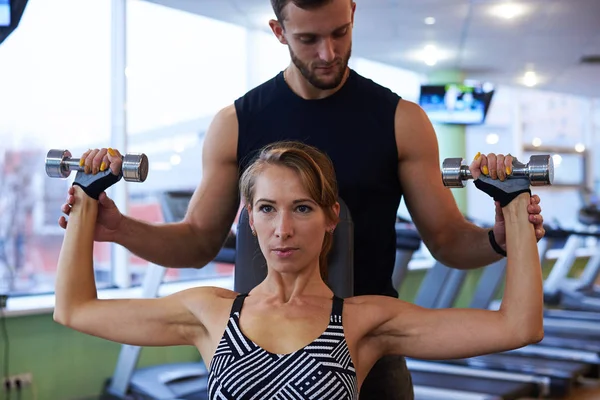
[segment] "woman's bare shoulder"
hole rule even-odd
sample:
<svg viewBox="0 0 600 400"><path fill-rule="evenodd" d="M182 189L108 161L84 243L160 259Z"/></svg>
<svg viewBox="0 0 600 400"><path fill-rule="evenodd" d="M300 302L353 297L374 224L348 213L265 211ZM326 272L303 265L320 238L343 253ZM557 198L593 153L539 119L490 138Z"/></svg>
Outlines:
<svg viewBox="0 0 600 400"><path fill-rule="evenodd" d="M212 304L224 302L225 303L231 303L236 297L238 293L225 288L212 286L203 286L199 287L196 287L183 290L176 294L183 298L185 302L198 305L207 304Z"/></svg>

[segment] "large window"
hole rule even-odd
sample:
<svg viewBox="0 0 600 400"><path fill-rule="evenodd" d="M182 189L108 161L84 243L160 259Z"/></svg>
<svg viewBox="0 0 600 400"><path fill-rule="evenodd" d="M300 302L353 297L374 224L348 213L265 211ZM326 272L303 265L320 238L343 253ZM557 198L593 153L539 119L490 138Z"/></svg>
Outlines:
<svg viewBox="0 0 600 400"><path fill-rule="evenodd" d="M261 30L249 30L247 40L248 58L247 72L248 80L248 87L253 88L272 78L285 69L290 63L290 54L287 46L280 43L271 31ZM268 20L265 19L264 25L268 25Z"/></svg>
<svg viewBox="0 0 600 400"><path fill-rule="evenodd" d="M0 46L0 292L13 294L47 292L53 291L57 259L64 232L58 227L57 220L61 214L60 207L65 200L70 179L51 179L45 173L44 162L47 151L52 148L69 149L76 158L92 143L107 141L110 134L110 3L102 0L81 2L77 0L30 0L18 28ZM109 268L108 257L100 256L94 260L98 269ZM99 277L98 286L110 284L107 279Z"/></svg>
<svg viewBox="0 0 600 400"><path fill-rule="evenodd" d="M145 153L149 156L150 168L147 180L142 184L129 184L129 215L150 222L163 222L164 218L159 197L166 191L181 190L193 191L199 184L202 176L202 149L204 134L216 112L230 104L247 91L247 38L245 28L144 1L130 0L127 4L127 111L128 151ZM203 269L169 269L165 280L200 278L231 275L233 266L220 263L212 263ZM131 255L129 264L134 284L140 281L149 263Z"/></svg>

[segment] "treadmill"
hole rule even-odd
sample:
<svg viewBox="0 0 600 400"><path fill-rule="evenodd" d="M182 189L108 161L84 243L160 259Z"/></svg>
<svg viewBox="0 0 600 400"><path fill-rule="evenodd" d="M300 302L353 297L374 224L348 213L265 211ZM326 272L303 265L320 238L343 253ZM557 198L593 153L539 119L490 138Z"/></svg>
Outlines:
<svg viewBox="0 0 600 400"><path fill-rule="evenodd" d="M507 352L515 354L526 354L543 358L562 359L583 362L594 366L594 368L590 373L595 374L594 370L597 369L600 363L600 340L596 339L586 339L583 337L569 337L568 335L560 336L553 332L546 332L542 341L536 344L527 346ZM475 291L469 307L473 308L488 309L499 309L499 302L494 302L493 300L501 285L504 279L505 273L505 264L499 263L487 268L482 275ZM569 325L568 321L565 321L567 326ZM549 319L545 316L544 320Z"/></svg>
<svg viewBox="0 0 600 400"><path fill-rule="evenodd" d="M566 263L558 265L555 281L551 281L551 284L545 292L545 296L547 300L553 300L566 309L573 310L600 312L600 292L595 284L600 275L600 248L590 257L579 279L566 279L571 266ZM588 230L582 231L568 231L569 237L568 241L574 244L565 248L566 254L563 254L568 261L575 261L575 252L583 240L592 237L598 243L600 240L600 210L595 205L585 207L580 210L578 219L580 223L586 226Z"/></svg>
<svg viewBox="0 0 600 400"><path fill-rule="evenodd" d="M207 369L202 361L195 362L162 364L136 369L142 347L137 346L123 345L112 377L107 382L102 399L164 399L203 400L208 399L208 373ZM183 219L187 210L193 191L169 191L161 194L161 206L165 222L175 222ZM147 269L142 286L142 297L156 297L167 269L151 263ZM230 247L236 243L229 238L213 262L234 263L235 259L235 248Z"/></svg>
<svg viewBox="0 0 600 400"><path fill-rule="evenodd" d="M600 341L600 313L594 312L553 308L544 310L544 321L545 339L539 344L554 343L552 337L560 337L566 339L561 347L577 349L594 349L598 347L589 341ZM555 306L559 304L561 282L568 279L567 276L575 260L575 252L579 247L578 238L572 235L586 235L590 233L579 231L570 231L545 224L546 235L538 244L541 263L543 262L548 249L552 247L556 241L565 242L561 253L555 263L551 272L544 283L544 296L546 303ZM497 309L500 302L489 298L486 303L490 309ZM502 275L499 279L504 279Z"/></svg>
<svg viewBox="0 0 600 400"><path fill-rule="evenodd" d="M582 336L578 337L558 334L551 332L546 332L542 342L506 352L506 354L518 354L549 359L577 361L591 365L592 369L587 374L592 377L597 377L600 366L600 340L592 338L588 339ZM488 268L481 277L474 296L469 307L485 309L492 308L498 309L498 305L491 306L494 297L501 285L504 277L504 266L500 265L495 268ZM545 321L549 318L544 317Z"/></svg>
<svg viewBox="0 0 600 400"><path fill-rule="evenodd" d="M572 284L567 276L576 258L575 252L580 247L582 238L588 236L599 237L599 234L580 230L567 230L553 226L545 225L546 235L539 243L541 261L543 262L547 249L553 246L554 242L561 241L565 242L564 246L549 275L544 283L544 300L551 306L562 306L562 296L568 293L567 287ZM587 341L600 339L600 313L592 311L553 308L544 310L544 327L546 335L559 336L577 341L583 339ZM580 279L586 282L595 280L599 266L600 251L590 258ZM490 308L497 308L499 302L492 301Z"/></svg>
<svg viewBox="0 0 600 400"><path fill-rule="evenodd" d="M407 363L415 389L415 399L421 400L420 393L427 399L466 399L479 396L496 399L515 400L525 397L532 397L545 396L551 393L551 380L542 376L533 376L523 373L514 373L499 371L482 371L471 368L407 359ZM408 269L408 264L414 252L418 250L421 244L421 239L415 227L406 221L400 221L396 224L397 248L395 269L393 274L395 278L405 276ZM436 284L444 281L433 277L430 270L421 286L418 296L418 300L433 305L452 296L442 285ZM427 392L434 389L442 390L445 396L427 397ZM398 288L401 282L394 278L394 287Z"/></svg>
<svg viewBox="0 0 600 400"><path fill-rule="evenodd" d="M494 371L500 371L527 374L539 377L545 377L550 380L550 396L563 396L568 394L573 386L582 378L592 376L597 372L597 354L580 355L578 359L565 359L548 357L544 359L528 354L511 351L468 358L451 360L435 361L435 363L441 363ZM452 307L462 287L468 271L449 268L438 262L429 273L421 287L422 292L414 303L425 307L448 308ZM497 279L496 285L490 286L489 280L482 280L471 304L472 308L484 299L486 294L492 297L502 280L507 259L503 259L487 267L484 271L484 275L493 273ZM434 301L429 293L434 292L428 282L435 282L439 286L443 286L443 296L438 296ZM481 283L485 282L485 288ZM584 357L586 361L581 361Z"/></svg>

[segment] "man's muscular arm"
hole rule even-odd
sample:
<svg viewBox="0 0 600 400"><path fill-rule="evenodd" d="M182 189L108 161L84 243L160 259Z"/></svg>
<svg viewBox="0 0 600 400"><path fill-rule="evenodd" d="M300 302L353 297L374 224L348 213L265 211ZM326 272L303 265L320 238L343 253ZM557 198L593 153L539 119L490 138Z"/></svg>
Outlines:
<svg viewBox="0 0 600 400"><path fill-rule="evenodd" d="M202 154L202 164L203 168L201 182L191 198L187 213L183 221L169 224L152 224L125 217L115 234L115 241L125 247L138 256L156 264L168 267L203 267L215 257L223 244L234 220L239 206L237 152L238 125L235 109L232 104L220 111L215 117L206 134ZM197 174L197 171L187 171L184 173Z"/></svg>
<svg viewBox="0 0 600 400"><path fill-rule="evenodd" d="M494 251L490 244L486 229L481 228L467 221L458 208L450 190L442 184L437 138L431 123L423 110L418 105L401 99L396 110L396 136L399 158L399 177L406 205L425 244L434 257L447 266L462 269L478 268L499 260L501 256Z"/></svg>

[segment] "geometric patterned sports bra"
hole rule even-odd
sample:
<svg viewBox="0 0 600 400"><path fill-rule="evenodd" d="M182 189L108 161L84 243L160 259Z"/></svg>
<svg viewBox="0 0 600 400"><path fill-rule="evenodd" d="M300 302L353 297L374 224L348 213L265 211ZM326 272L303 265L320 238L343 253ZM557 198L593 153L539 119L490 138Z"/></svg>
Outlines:
<svg viewBox="0 0 600 400"><path fill-rule="evenodd" d="M239 294L234 301L227 326L209 367L208 388L209 400L298 400L309 399L358 400L358 392L356 372L345 339L342 321L343 299L334 296L330 322L326 330L313 342L301 349L289 354L276 354L266 351L244 335L239 326L240 313L247 294Z"/></svg>

